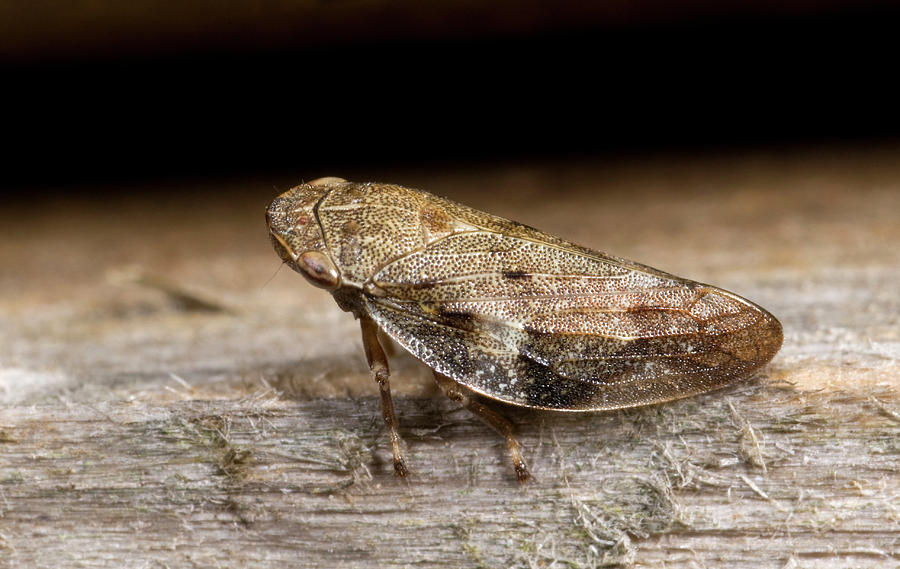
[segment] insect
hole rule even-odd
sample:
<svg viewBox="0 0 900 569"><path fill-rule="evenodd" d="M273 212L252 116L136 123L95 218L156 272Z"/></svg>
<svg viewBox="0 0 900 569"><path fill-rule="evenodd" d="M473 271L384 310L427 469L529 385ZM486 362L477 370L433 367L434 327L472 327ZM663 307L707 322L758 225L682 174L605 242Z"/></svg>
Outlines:
<svg viewBox="0 0 900 569"><path fill-rule="evenodd" d="M495 401L528 408L561 411L600 411L654 404L713 390L746 377L772 359L783 342L782 325L764 309L730 292L573 244L544 232L424 192L389 184L349 182L339 178L322 178L293 188L276 198L265 213L271 239L281 259L316 287L330 291L339 306L360 320L365 357L380 390L383 417L391 439L395 473L406 477L408 468L390 394L388 360L377 336L378 328L431 368L442 391L485 421L505 438L518 481L525 482L530 474L509 420L496 410Z"/></svg>

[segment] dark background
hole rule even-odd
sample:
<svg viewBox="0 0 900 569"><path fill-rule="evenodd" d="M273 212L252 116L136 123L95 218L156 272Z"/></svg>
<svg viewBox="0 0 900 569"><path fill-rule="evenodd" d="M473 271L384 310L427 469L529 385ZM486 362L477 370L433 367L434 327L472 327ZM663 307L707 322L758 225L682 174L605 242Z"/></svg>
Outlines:
<svg viewBox="0 0 900 569"><path fill-rule="evenodd" d="M587 8L575 2L494 3L447 2L427 9L408 2L305 2L275 11L255 2L173 7L154 2L73 5L64 13L13 1L2 8L0 74L4 79L4 152L2 186L18 194L33 195L34 188L69 187L90 193L97 185L246 176L296 179L371 167L449 165L639 153L716 151L760 147L864 144L898 137L896 90L898 8L891 3L789 2L767 7L751 3L688 2L683 4L622 2Z"/></svg>

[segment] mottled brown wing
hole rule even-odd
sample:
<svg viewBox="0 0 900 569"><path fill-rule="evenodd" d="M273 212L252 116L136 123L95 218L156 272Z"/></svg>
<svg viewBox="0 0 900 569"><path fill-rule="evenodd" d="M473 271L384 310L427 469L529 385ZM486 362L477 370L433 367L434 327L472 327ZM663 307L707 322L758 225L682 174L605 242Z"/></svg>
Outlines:
<svg viewBox="0 0 900 569"><path fill-rule="evenodd" d="M430 367L487 397L528 407L562 410L603 410L657 403L714 389L747 375L768 361L781 346L781 324L761 308L728 292L597 253L552 238L553 242L544 241L540 232L519 226L515 236L488 230L457 232L384 266L371 280L385 295L366 297L367 311L388 334Z"/></svg>

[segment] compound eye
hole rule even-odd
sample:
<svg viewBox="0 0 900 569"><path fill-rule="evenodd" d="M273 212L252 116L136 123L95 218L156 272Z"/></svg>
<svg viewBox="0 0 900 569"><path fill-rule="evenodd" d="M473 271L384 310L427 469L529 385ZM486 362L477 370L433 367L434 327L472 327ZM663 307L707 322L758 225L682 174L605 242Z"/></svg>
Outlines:
<svg viewBox="0 0 900 569"><path fill-rule="evenodd" d="M298 257L296 262L302 273L310 283L317 287L329 290L334 290L340 287L340 274L336 267L329 257L323 253L318 251L308 251L303 253Z"/></svg>

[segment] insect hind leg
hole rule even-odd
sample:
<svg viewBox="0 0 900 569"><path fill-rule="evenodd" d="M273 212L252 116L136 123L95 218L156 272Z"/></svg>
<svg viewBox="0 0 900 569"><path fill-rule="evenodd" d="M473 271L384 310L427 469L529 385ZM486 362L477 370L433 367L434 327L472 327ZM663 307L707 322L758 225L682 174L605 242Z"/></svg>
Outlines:
<svg viewBox="0 0 900 569"><path fill-rule="evenodd" d="M530 474L521 452L520 446L513 434L513 424L506 418L482 403L472 398L470 394L451 378L434 371L434 376L438 384L447 397L459 403L490 426L505 439L515 471L517 479L520 483L524 483L530 478Z"/></svg>
<svg viewBox="0 0 900 569"><path fill-rule="evenodd" d="M404 477L408 475L408 467L401 448L402 440L397 429L397 422L392 399L389 381L390 374L387 356L378 339L378 328L374 321L363 316L360 320L363 344L368 364L380 389L382 412L383 418L391 440L393 457L394 469L399 476Z"/></svg>

